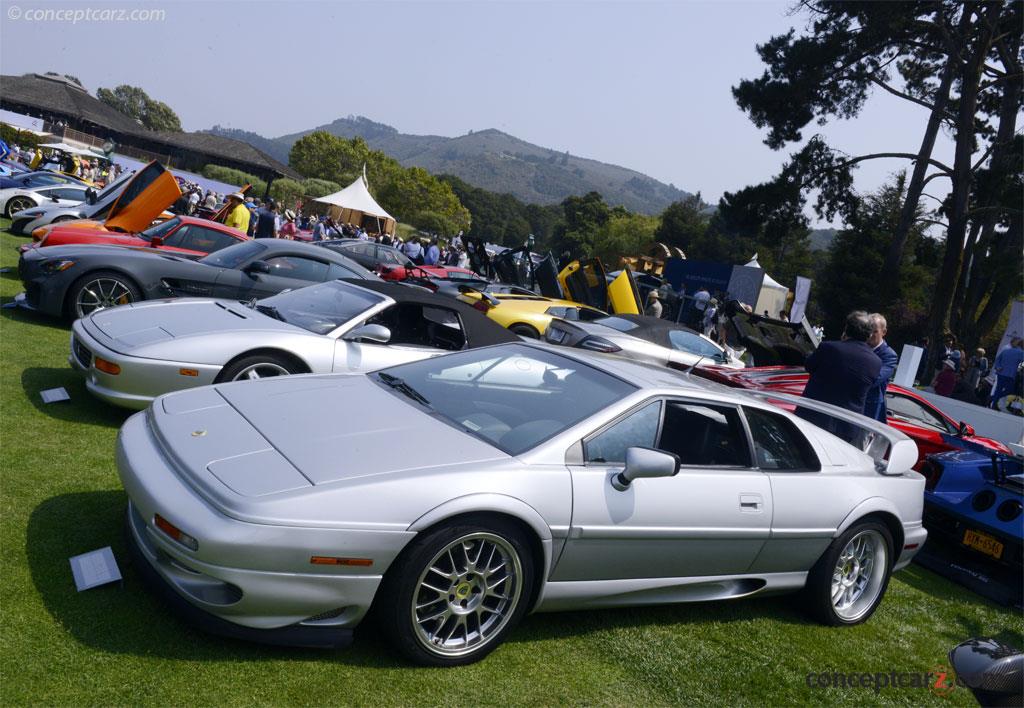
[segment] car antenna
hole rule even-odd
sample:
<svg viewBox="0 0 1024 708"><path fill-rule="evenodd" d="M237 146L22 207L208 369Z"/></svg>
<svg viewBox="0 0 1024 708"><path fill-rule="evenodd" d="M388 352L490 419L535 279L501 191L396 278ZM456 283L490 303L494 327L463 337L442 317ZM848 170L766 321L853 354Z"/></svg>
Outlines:
<svg viewBox="0 0 1024 708"><path fill-rule="evenodd" d="M697 362L690 367L690 368L685 371L685 375L689 377L695 368L702 362L704 358L707 358L706 355L701 355Z"/></svg>

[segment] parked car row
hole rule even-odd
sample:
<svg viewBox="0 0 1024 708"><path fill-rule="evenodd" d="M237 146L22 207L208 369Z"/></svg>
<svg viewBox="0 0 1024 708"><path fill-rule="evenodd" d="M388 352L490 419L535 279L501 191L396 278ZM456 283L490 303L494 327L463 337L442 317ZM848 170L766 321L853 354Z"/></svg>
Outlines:
<svg viewBox="0 0 1024 708"><path fill-rule="evenodd" d="M117 467L130 501L125 522L138 571L183 614L212 631L269 643L344 646L372 607L395 649L422 665L452 666L479 660L499 645L527 612L745 597L800 590L806 610L826 625L855 625L870 618L883 598L891 573L907 565L924 543L922 449L1004 449L894 386L889 426L799 395L806 377L789 368L744 368L737 353L682 325L642 316L638 285L628 269L609 280L594 261L577 262L548 278L542 295L514 283L492 283L464 269L415 267L376 244L348 240L314 244L272 239L250 240L208 220L159 216L171 191L161 167L150 165L112 192L91 222L36 234L19 261L26 308L74 320L68 360L98 399L144 412L129 417L118 437ZM804 407L863 431L855 447L793 413ZM789 330L778 334L781 348L803 346ZM976 528L975 545L996 548Z"/></svg>

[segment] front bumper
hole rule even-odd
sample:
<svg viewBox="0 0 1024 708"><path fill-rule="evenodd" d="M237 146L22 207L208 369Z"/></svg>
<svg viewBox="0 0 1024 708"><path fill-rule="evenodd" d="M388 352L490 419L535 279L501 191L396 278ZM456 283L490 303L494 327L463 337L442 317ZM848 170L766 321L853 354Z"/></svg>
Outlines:
<svg viewBox="0 0 1024 708"><path fill-rule="evenodd" d="M130 501L128 516L129 539L148 570L160 580L157 584L176 596L175 605L188 604L188 616L203 619L206 628L265 642L325 646L339 646L369 610L388 563L414 534L349 528L316 528L243 522L219 512L182 480L152 435L144 412L130 417L119 433L116 449L117 469ZM154 518L157 513L198 540L198 550L190 550L156 528ZM311 565L311 555L337 555L372 558L373 566Z"/></svg>
<svg viewBox="0 0 1024 708"><path fill-rule="evenodd" d="M213 383L222 366L141 358L119 353L102 344L88 332L81 319L74 322L68 361L69 365L84 375L86 387L91 394L110 404L137 410L144 409L159 395ZM120 374L113 375L96 369L94 359L98 356L120 367ZM182 375L181 370L188 370L196 375Z"/></svg>

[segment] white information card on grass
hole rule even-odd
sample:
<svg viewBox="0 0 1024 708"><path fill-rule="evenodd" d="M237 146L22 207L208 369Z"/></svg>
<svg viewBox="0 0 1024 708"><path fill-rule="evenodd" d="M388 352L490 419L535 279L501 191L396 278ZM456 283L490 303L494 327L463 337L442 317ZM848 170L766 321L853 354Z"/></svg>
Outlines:
<svg viewBox="0 0 1024 708"><path fill-rule="evenodd" d="M98 550L75 556L69 559L78 592L123 579L120 572L110 546Z"/></svg>

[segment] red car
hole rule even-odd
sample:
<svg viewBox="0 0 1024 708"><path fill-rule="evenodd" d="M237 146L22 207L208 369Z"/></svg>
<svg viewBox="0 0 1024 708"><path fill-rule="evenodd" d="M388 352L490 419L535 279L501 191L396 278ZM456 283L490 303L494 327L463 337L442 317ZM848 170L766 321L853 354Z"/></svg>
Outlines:
<svg viewBox="0 0 1024 708"><path fill-rule="evenodd" d="M368 270L375 271L385 280L396 281L411 278L431 278L447 280L480 280L480 276L468 269L453 266L439 265L430 266L424 265L415 265L413 261L398 249L371 241L345 238L316 242L321 246L337 252L354 260Z"/></svg>
<svg viewBox="0 0 1024 708"><path fill-rule="evenodd" d="M919 456L915 469L919 469L926 456L934 453L965 449L1012 454L1008 447L1001 442L976 435L972 426L953 420L930 402L912 390L889 383L886 393L887 423L914 440L918 446ZM733 387L772 391L798 396L802 394L809 375L805 370L784 366L731 369L720 367L709 367L694 369L693 374Z"/></svg>
<svg viewBox="0 0 1024 708"><path fill-rule="evenodd" d="M140 233L120 233L89 229L55 227L38 242L21 246L20 250L25 251L30 249L61 245L84 244L95 244L129 246L150 246L157 249L192 257L200 257L249 239L245 233L217 222L188 216L177 216L151 226Z"/></svg>

